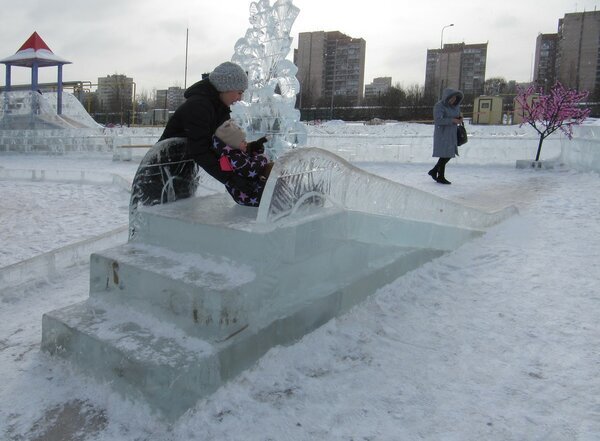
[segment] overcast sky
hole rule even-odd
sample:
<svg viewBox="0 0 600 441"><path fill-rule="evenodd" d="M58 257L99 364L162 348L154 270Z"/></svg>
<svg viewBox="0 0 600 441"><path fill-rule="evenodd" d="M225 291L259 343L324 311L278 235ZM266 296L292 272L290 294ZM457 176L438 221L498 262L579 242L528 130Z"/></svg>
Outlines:
<svg viewBox="0 0 600 441"><path fill-rule="evenodd" d="M134 78L138 92L184 85L186 28L189 28L189 42L187 87L221 62L231 59L235 43L249 27L249 0L84 0L20 0L3 7L3 23L0 29L0 59L15 53L33 31L37 31L54 53L74 63L64 67L64 81L97 81L98 77L120 73ZM297 47L298 32L337 31L366 41L365 83L370 83L374 77L391 76L394 84L399 83L405 86L424 83L427 48L439 48L442 28L451 23L455 25L444 30L444 43L488 43L486 78L501 76L508 80L527 81L531 79L533 54L538 33L556 33L558 21L566 13L594 10L600 0L508 0L489 2L434 0L370 0L361 3L345 0L292 0L301 11L292 28L293 48ZM30 69L12 67L12 84L30 83ZM56 67L40 69L40 82L56 81ZM1 67L0 84L5 86L5 68Z"/></svg>

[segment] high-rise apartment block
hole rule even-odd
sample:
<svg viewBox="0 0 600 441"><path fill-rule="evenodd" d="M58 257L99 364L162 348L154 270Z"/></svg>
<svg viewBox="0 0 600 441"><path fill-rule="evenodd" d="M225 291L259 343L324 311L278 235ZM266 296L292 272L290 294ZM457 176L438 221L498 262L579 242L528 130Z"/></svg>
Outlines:
<svg viewBox="0 0 600 441"><path fill-rule="evenodd" d="M98 98L100 109L105 112L121 112L132 109L133 95L133 79L121 74L114 74L106 77L98 78L97 96Z"/></svg>
<svg viewBox="0 0 600 441"><path fill-rule="evenodd" d="M483 94L487 53L487 43L479 44L471 44L459 43L457 44L445 44L442 49L428 49L427 54L425 85L425 95L434 98L439 98L446 87L462 90L466 97L475 97Z"/></svg>
<svg viewBox="0 0 600 441"><path fill-rule="evenodd" d="M326 32L325 31L299 33L298 47L294 52L294 61L298 69L297 77L300 83L299 105L302 107L323 105L338 97L344 97L347 102L354 105L359 104L363 97L366 42L361 38L353 38L337 31Z"/></svg>
<svg viewBox="0 0 600 441"><path fill-rule="evenodd" d="M553 86L556 80L556 61L558 50L558 34L542 34L540 33L536 40L536 45L534 67L534 82L546 92Z"/></svg>
<svg viewBox="0 0 600 441"><path fill-rule="evenodd" d="M581 91L586 90L596 99L600 99L600 11L590 11L586 12L565 14L563 18L558 20L558 32L554 34L539 34L536 43L536 53L534 63L534 81L546 91L558 81L568 88Z"/></svg>
<svg viewBox="0 0 600 441"><path fill-rule="evenodd" d="M600 45L600 10L580 13L569 13L559 20L558 29L558 51L556 63L556 77L564 86L580 90L586 90L593 94L598 91L600 76L600 59L599 55Z"/></svg>
<svg viewBox="0 0 600 441"><path fill-rule="evenodd" d="M180 87L169 87L168 89L162 90L157 90L156 93L155 108L162 109L168 109L169 111L173 111L177 109L185 100L184 95L184 89Z"/></svg>
<svg viewBox="0 0 600 441"><path fill-rule="evenodd" d="M378 96L383 95L388 92L392 85L392 77L379 77L373 79L372 83L365 85L365 99L373 98Z"/></svg>

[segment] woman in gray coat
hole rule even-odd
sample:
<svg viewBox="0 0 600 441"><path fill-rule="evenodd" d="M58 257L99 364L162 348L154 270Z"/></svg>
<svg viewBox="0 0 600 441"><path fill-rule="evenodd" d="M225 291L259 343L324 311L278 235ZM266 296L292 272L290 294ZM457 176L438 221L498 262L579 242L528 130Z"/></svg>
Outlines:
<svg viewBox="0 0 600 441"><path fill-rule="evenodd" d="M463 93L459 90L448 88L443 91L442 97L434 106L433 110L434 122L433 157L438 157L439 159L436 165L428 173L436 182L444 184L452 184L445 177L445 166L457 153L457 125L462 123L462 117L460 113L460 104L463 98Z"/></svg>

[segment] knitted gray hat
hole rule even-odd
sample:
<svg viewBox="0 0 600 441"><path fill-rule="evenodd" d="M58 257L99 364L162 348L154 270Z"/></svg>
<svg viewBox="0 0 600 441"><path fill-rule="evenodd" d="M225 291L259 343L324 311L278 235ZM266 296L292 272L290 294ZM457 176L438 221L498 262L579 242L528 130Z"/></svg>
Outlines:
<svg viewBox="0 0 600 441"><path fill-rule="evenodd" d="M240 66L231 62L224 62L215 68L209 75L209 81L219 92L234 91L245 91L248 86L248 79L246 74Z"/></svg>
<svg viewBox="0 0 600 441"><path fill-rule="evenodd" d="M245 132L236 124L234 120L231 119L226 121L220 126L216 129L215 136L218 138L230 147L239 148L242 142L245 141Z"/></svg>

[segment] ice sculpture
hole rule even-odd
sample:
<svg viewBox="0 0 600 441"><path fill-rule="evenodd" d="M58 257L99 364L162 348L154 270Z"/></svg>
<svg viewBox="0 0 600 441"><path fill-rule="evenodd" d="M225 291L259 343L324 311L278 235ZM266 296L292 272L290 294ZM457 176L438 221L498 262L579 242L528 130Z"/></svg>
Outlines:
<svg viewBox="0 0 600 441"><path fill-rule="evenodd" d="M244 101L232 106L232 116L246 131L249 140L253 140L265 135L271 138L265 148L271 159L275 159L286 151L306 142L306 129L300 121L300 113L294 106L300 87L296 77L297 67L290 61L286 59L293 39L290 35L290 31L300 9L293 5L292 0L278 0L271 6L269 0L260 0L250 4L250 20L251 26L246 32L245 36L236 42L232 61L242 66L249 74L249 86L244 95Z"/></svg>
<svg viewBox="0 0 600 441"><path fill-rule="evenodd" d="M134 241L137 231L143 226L139 211L139 205L154 205L172 202L192 196L196 191L199 179L198 166L193 159L186 158L185 153L186 138L171 138L159 142L146 154L140 164L133 180L129 210L129 239Z"/></svg>
<svg viewBox="0 0 600 441"><path fill-rule="evenodd" d="M197 403L248 368L274 346L290 344L349 309L400 276L483 233L479 230L449 225L452 220L462 224L482 220L488 222L499 217L478 216L477 211L361 171L332 154L311 147L290 150L278 160L269 178L273 191L265 194L260 208L238 206L227 193L198 197L185 197L174 202L139 208L136 240L91 255L89 299L43 314L42 349L72 361L85 373L111 385L128 399L142 399L171 423ZM167 149L159 162L173 161L172 168L162 169L148 165L142 184L153 187L144 195L167 200L178 199L178 184L164 185L184 163L172 155L177 149ZM285 216L307 203L321 208L305 216ZM256 221L263 207L268 209L268 223ZM193 181L179 185L184 196L192 190ZM191 163L188 176L194 176Z"/></svg>
<svg viewBox="0 0 600 441"><path fill-rule="evenodd" d="M63 92L62 96L63 104L63 112L59 115L57 111L57 92L42 93L35 91L11 91L0 93L0 128L4 130L25 130L58 129L100 128L101 126L95 122L82 105L72 94Z"/></svg>
<svg viewBox="0 0 600 441"><path fill-rule="evenodd" d="M461 228L484 229L514 215L517 211L516 207L510 206L498 211L490 213L463 205L364 171L354 166L335 154L316 148L305 148L287 152L277 160L264 190L256 221L271 223L290 216L297 212L305 213L315 207L332 206L348 211L367 213L380 216L449 225Z"/></svg>

